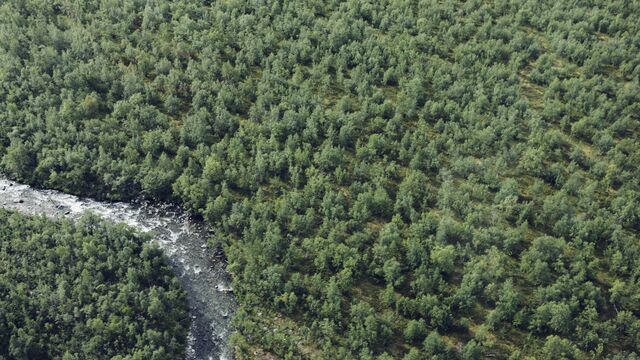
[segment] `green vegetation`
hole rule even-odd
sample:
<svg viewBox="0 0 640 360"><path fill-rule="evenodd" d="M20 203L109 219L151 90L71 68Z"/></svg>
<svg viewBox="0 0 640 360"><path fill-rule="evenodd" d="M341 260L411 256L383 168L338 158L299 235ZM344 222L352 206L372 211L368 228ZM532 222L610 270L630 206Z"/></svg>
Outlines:
<svg viewBox="0 0 640 360"><path fill-rule="evenodd" d="M635 359L640 352L640 3L636 1L460 1L412 0L285 1L129 0L79 1L9 0L0 4L0 150L3 170L20 181L111 200L139 196L180 202L203 217L216 234L212 242L225 248L239 303L233 340L239 358L257 357L335 359L477 359L482 358Z"/></svg>
<svg viewBox="0 0 640 360"><path fill-rule="evenodd" d="M92 216L86 215L75 225L67 221L54 221L39 217L28 217L0 210L0 359L131 359L175 359L184 357L186 338L189 323L186 298L159 249L149 244L149 239L123 226L109 225Z"/></svg>

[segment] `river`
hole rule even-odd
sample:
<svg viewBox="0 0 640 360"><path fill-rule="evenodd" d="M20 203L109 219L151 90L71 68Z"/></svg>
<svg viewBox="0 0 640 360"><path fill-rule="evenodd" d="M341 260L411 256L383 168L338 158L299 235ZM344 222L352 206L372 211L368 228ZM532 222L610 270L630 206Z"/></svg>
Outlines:
<svg viewBox="0 0 640 360"><path fill-rule="evenodd" d="M74 221L88 211L116 223L125 223L142 231L151 233L154 239L164 251L174 271L187 294L191 323L189 331L186 360L232 359L227 341L230 332L229 317L236 308L230 285L230 279L224 268L224 264L210 256L213 252L207 243L208 232L202 223L192 221L187 214L176 207L167 205L154 205L147 203L102 202L74 196L51 190L41 190L0 178L0 204L3 208L31 215L43 215L54 218L63 216Z"/></svg>

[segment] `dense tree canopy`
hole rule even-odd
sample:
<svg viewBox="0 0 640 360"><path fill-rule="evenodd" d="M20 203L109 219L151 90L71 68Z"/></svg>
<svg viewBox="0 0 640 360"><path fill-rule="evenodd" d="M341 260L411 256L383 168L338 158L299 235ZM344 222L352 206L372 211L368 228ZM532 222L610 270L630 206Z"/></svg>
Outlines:
<svg viewBox="0 0 640 360"><path fill-rule="evenodd" d="M53 221L38 217L32 218L0 210L0 359L140 359L176 359L184 355L189 322L185 295L160 250L149 244L149 239L123 226L109 225L92 216L86 216L75 225L65 221Z"/></svg>
<svg viewBox="0 0 640 360"><path fill-rule="evenodd" d="M0 4L0 147L2 170L16 178L37 185L109 199L127 199L138 196L180 202L203 218L214 229L213 243L225 249L241 307L235 316L237 353L240 358L273 354L276 358L453 359L550 357L554 359L637 358L640 348L640 4L636 1L451 1L421 0L277 1L135 0L79 1L12 0Z"/></svg>

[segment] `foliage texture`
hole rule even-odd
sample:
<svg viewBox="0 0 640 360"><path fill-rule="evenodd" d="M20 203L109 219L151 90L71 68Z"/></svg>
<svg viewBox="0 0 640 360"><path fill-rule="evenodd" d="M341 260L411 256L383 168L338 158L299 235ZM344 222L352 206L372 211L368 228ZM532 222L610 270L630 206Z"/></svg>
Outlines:
<svg viewBox="0 0 640 360"><path fill-rule="evenodd" d="M640 127L640 2L623 0L563 1L458 1L414 0L284 1L130 0L78 1L10 0L0 4L0 150L4 172L29 183L102 198L125 199L140 195L179 202L200 215L216 232L212 241L225 249L241 306L234 319L238 333L233 337L238 357L404 359L551 358L634 358L640 349Z"/></svg>
<svg viewBox="0 0 640 360"><path fill-rule="evenodd" d="M66 221L54 221L38 217L31 218L2 210L0 214L0 359L131 359L173 359L184 357L187 330L189 325L186 297L160 250L149 244L149 239L136 233L125 227L106 224L93 216L85 216L75 225Z"/></svg>

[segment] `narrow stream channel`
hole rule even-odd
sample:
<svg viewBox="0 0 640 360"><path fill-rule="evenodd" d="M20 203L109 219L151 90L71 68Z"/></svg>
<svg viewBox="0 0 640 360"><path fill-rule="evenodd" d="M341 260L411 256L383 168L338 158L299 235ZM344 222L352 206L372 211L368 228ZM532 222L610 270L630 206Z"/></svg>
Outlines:
<svg viewBox="0 0 640 360"><path fill-rule="evenodd" d="M232 357L227 345L227 340L229 333L229 318L235 308L235 304L230 285L230 279L221 262L212 259L212 251L207 244L208 233L201 223L192 222L185 213L172 206L156 206L148 204L99 202L94 200L81 198L51 190L39 190L0 177L0 207L31 215L44 215L48 217L64 217L75 220L88 211L116 223L125 223L142 231L151 233L154 239L165 252L188 297L191 321L186 360L228 359Z"/></svg>

